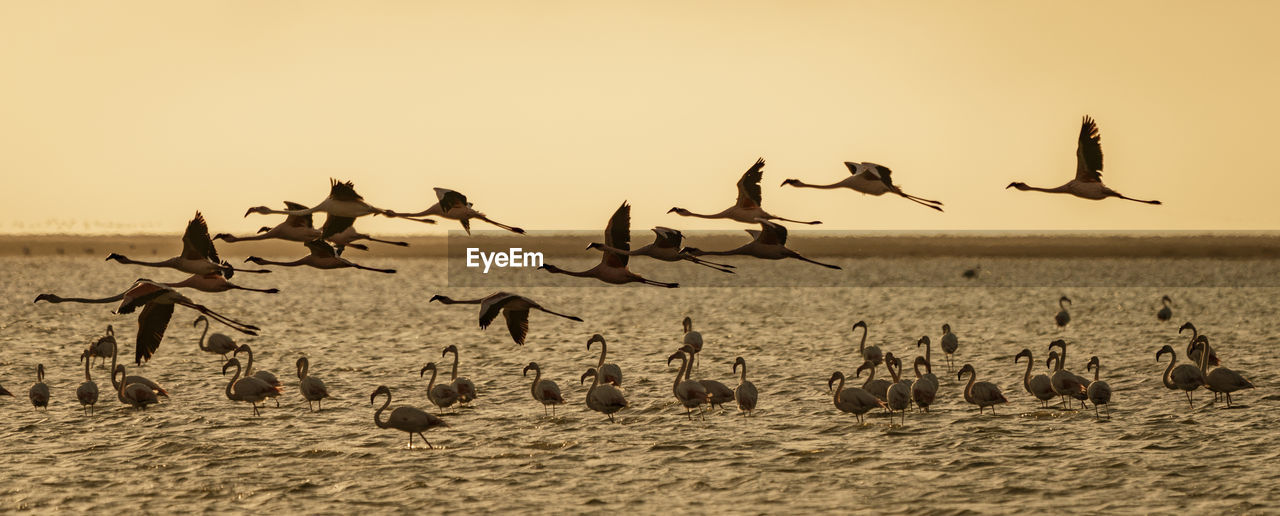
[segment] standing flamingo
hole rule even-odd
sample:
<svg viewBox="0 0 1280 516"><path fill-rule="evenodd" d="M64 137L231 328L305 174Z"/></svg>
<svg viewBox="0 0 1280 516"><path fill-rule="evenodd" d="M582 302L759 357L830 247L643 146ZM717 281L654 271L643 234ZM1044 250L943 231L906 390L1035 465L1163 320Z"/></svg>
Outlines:
<svg viewBox="0 0 1280 516"><path fill-rule="evenodd" d="M754 384L746 379L747 371L746 361L742 357L737 357L733 366L733 372L736 374L740 365L742 370L739 383L734 390L734 397L737 401L739 407L744 416L748 415L753 412L757 403L758 393L757 389Z"/></svg>
<svg viewBox="0 0 1280 516"><path fill-rule="evenodd" d="M90 413L97 401L99 396L99 390L97 385L92 379L90 375L90 364L92 360L87 351L82 354L81 359L85 366L84 376L85 380L77 389L76 394L77 398L86 414Z"/></svg>
<svg viewBox="0 0 1280 516"><path fill-rule="evenodd" d="M678 350L668 357L667 364L670 365L671 361L678 359L682 362L673 383L673 393L680 404L686 408L687 417L691 420L691 411L707 402L708 394L704 386L700 383L688 379L689 360L683 351Z"/></svg>
<svg viewBox="0 0 1280 516"><path fill-rule="evenodd" d="M892 193L914 202L941 212L942 202L922 198L907 194L891 181L891 171L888 167L868 162L843 162L851 176L835 183L824 185L802 183L800 179L787 179L780 186L790 185L794 187L824 189L848 188L867 195L878 196L888 193Z"/></svg>
<svg viewBox="0 0 1280 516"><path fill-rule="evenodd" d="M928 371L929 366L928 361L923 357L917 356L914 362L913 367L917 380L912 383L910 393L917 406L924 411L928 413L928 408L933 404L936 398L937 390L939 388L936 377L929 381L926 376L920 374L920 366L924 365ZM932 376L932 373L926 373L927 375Z"/></svg>
<svg viewBox="0 0 1280 516"><path fill-rule="evenodd" d="M1162 308L1157 313L1157 319L1160 321L1169 321L1172 317L1173 313L1170 306L1172 299L1166 295L1161 298Z"/></svg>
<svg viewBox="0 0 1280 516"><path fill-rule="evenodd" d="M113 385L117 386L117 394L120 401L137 409L141 409L145 410L148 405L154 404L158 404L158 399L154 390L145 384L128 382L128 377L124 365L118 365L113 368L112 379ZM116 376L119 376L124 380L117 382Z"/></svg>
<svg viewBox="0 0 1280 516"><path fill-rule="evenodd" d="M371 405L379 394L386 395L386 402L374 412L374 421L376 426L383 429L390 428L407 432L409 436L409 448L413 448L412 437L416 432L428 445L429 449L435 449L421 432L436 427L444 427L448 426L442 419L414 407L402 406L393 410L385 422L380 419L381 413L391 404L391 392L387 386L378 386L370 397Z"/></svg>
<svg viewBox="0 0 1280 516"><path fill-rule="evenodd" d="M247 360L244 371L245 376L256 378L270 386L275 390L266 394L269 397L275 399L276 406L279 407L279 402L278 397L283 386L277 376L270 372L259 370L254 371L254 355L250 346L246 344L238 347L233 353L233 357L237 357L239 353L243 352L247 354Z"/></svg>
<svg viewBox="0 0 1280 516"><path fill-rule="evenodd" d="M931 364L931 341L928 336L921 336L917 342L917 347L923 345L926 349L926 353L924 357L916 357L922 358L927 371L923 376L918 372L918 366L914 366L917 368L916 378L932 383L935 391L939 386L939 382L936 376L932 373Z"/></svg>
<svg viewBox="0 0 1280 516"><path fill-rule="evenodd" d="M892 420L893 412L898 411L902 413L902 424L905 425L905 413L911 402L911 381L901 379L901 360L888 353L885 357L885 365L892 378L892 382L886 392L886 404L890 411L890 421Z"/></svg>
<svg viewBox="0 0 1280 516"><path fill-rule="evenodd" d="M679 230L658 226L651 229L656 233L654 242L634 250L625 250L614 248L602 243L591 243L586 249L597 249L617 254L631 256L644 256L668 262L688 261L714 269L718 271L733 274L733 265L717 263L702 260L687 252L687 248L682 247L683 235Z"/></svg>
<svg viewBox="0 0 1280 516"><path fill-rule="evenodd" d="M593 378L593 384L589 387L586 399L586 403L589 409L606 414L611 422L615 422L613 414L627 407L629 403L618 388L610 384L601 384L598 372L595 368L589 368L580 379L580 385L589 376Z"/></svg>
<svg viewBox="0 0 1280 516"><path fill-rule="evenodd" d="M1201 361L1201 350L1196 342L1199 334L1192 322L1188 321L1179 328L1179 335L1185 330L1191 330L1192 334L1188 342L1186 353L1187 359L1194 364L1199 364ZM1212 350L1208 358L1209 364L1215 366L1220 365L1220 361L1216 355Z"/></svg>
<svg viewBox="0 0 1280 516"><path fill-rule="evenodd" d="M836 270L843 270L840 266L820 262L805 257L786 246L788 232L785 227L769 221L761 219L759 222L761 226L761 230L745 230L753 237L752 241L737 248L724 251L705 251L696 248L686 247L684 252L697 257L710 255L715 256L742 255L769 260L778 260L790 258Z"/></svg>
<svg viewBox="0 0 1280 516"><path fill-rule="evenodd" d="M1164 345L1156 354L1156 360L1160 360L1161 355L1167 353L1171 356L1171 360L1162 376L1162 381L1166 388L1173 390L1182 390L1185 394L1189 405L1193 410L1192 391L1197 389L1205 383L1205 378L1200 368L1190 364L1176 365L1176 353L1170 345Z"/></svg>
<svg viewBox="0 0 1280 516"><path fill-rule="evenodd" d="M711 219L727 219L750 224L757 223L757 219L776 220L812 225L821 223L821 221L802 221L777 217L762 210L762 195L760 187L765 162L763 158L759 158L756 163L745 172L737 184L737 200L734 205L718 213L712 214L697 214L683 208L673 207L667 213L674 212L681 216Z"/></svg>
<svg viewBox="0 0 1280 516"><path fill-rule="evenodd" d="M529 328L528 316L531 308L550 314L578 322L584 322L581 318L548 310L532 300L526 297L505 292L496 292L483 298L467 300L457 300L441 295L434 295L428 302L438 301L445 305L458 304L480 304L479 326L482 330L487 328L496 318L500 312L503 316L507 325L509 333L515 343L523 345L527 336Z"/></svg>
<svg viewBox="0 0 1280 516"><path fill-rule="evenodd" d="M860 377L861 370L869 370L869 375L861 388L872 394L882 401L887 401L887 393L891 383L887 380L875 378L876 367L875 363L866 360L855 372L855 377Z"/></svg>
<svg viewBox="0 0 1280 516"><path fill-rule="evenodd" d="M554 417L555 405L564 404L565 401L558 386L554 381L547 379L542 379L542 374L539 365L535 362L531 362L522 370L522 375L527 377L527 372L531 369L535 371L535 376L530 388L531 394L535 401L541 403L544 407L544 416L547 415L547 408L551 407L551 417Z"/></svg>
<svg viewBox="0 0 1280 516"><path fill-rule="evenodd" d="M1056 394L1052 386L1050 376L1043 374L1039 374L1032 378L1031 373L1034 361L1031 350L1025 348L1015 356L1015 365L1024 355L1028 360L1028 364L1023 378L1024 388L1032 395L1041 402L1042 407L1047 407L1048 400L1052 399Z"/></svg>
<svg viewBox="0 0 1280 516"><path fill-rule="evenodd" d="M346 268L355 268L361 270L383 273L396 273L396 269L383 269L365 266L350 261L341 257L331 245L320 239L316 239L305 244L310 251L307 256L290 262L283 262L268 260L260 257L250 256L244 261L264 265L272 265L286 267L307 266L318 269L327 270Z"/></svg>
<svg viewBox="0 0 1280 516"><path fill-rule="evenodd" d="M221 372L225 376L227 369L234 366L236 371L224 390L228 400L250 402L253 408L253 413L256 417L260 415L257 403L263 402L269 397L277 397L280 393L279 388L253 376L248 376L241 378L241 365L238 359L234 357L225 362Z"/></svg>
<svg viewBox="0 0 1280 516"><path fill-rule="evenodd" d="M863 329L863 334L860 341L859 348L859 355L865 362L870 362L874 365L878 365L882 362L883 358L881 350L876 346L866 346L868 327L865 321L861 320L853 324L851 331L854 332L859 328Z"/></svg>
<svg viewBox="0 0 1280 516"><path fill-rule="evenodd" d="M1060 311L1055 316L1055 321L1058 327L1065 327L1069 323L1071 319L1069 314L1067 308L1071 303L1071 300L1065 296L1062 296L1059 301Z"/></svg>
<svg viewBox="0 0 1280 516"><path fill-rule="evenodd" d="M647 285L671 288L679 287L677 283L665 283L646 279L628 270L629 255L605 251L599 264L585 271L567 271L553 265L545 264L538 267L554 274L562 274L570 276L595 278L601 281L612 284L623 284L636 282ZM624 201L611 217L605 229L605 245L614 249L626 251L630 249L630 205Z"/></svg>
<svg viewBox="0 0 1280 516"><path fill-rule="evenodd" d="M958 379L966 373L971 374L964 391L964 398L966 402L979 406L980 415L985 407L990 406L995 414L995 407L999 404L1007 403L1007 399L1001 394L1000 390L995 384L988 382L976 382L976 372L971 364L965 364L956 375Z"/></svg>
<svg viewBox="0 0 1280 516"><path fill-rule="evenodd" d="M886 406L884 402L863 389L855 387L844 389L845 377L841 371L835 371L828 381L828 388L832 390L832 384L838 381L839 383L834 389L833 401L836 408L843 412L854 414L860 424L864 423L863 415L872 409Z"/></svg>
<svg viewBox="0 0 1280 516"><path fill-rule="evenodd" d="M1098 356L1092 356L1085 369L1094 371L1094 379L1089 385L1087 389L1087 394L1090 401L1095 406L1095 418L1101 418L1098 414L1098 406L1102 405L1106 406L1106 413L1109 420L1109 403L1112 391L1109 385L1105 382L1099 380L1100 368L1100 362Z"/></svg>
<svg viewBox="0 0 1280 516"><path fill-rule="evenodd" d="M1201 358L1200 369L1206 371L1204 384L1207 389L1215 392L1215 397L1218 393L1225 394L1227 406L1232 406L1231 393L1243 389L1252 389L1256 387L1236 371L1223 367L1217 367L1210 371L1207 357L1212 355L1212 347L1205 335L1199 335L1196 342L1202 349L1200 354Z"/></svg>
<svg viewBox="0 0 1280 516"><path fill-rule="evenodd" d="M1053 374L1050 378L1053 391L1063 397L1063 408L1070 408L1065 397L1071 397L1081 401L1083 409L1084 403L1087 399L1087 388L1090 382L1088 379L1064 369L1064 365L1067 360L1066 341L1059 339L1051 342L1048 349L1052 350L1056 346L1062 350L1057 357L1057 365Z"/></svg>
<svg viewBox="0 0 1280 516"><path fill-rule="evenodd" d="M942 326L943 335L940 340L940 346L946 357L948 364L947 369L949 373L953 367L953 357L958 349L958 337L953 333L949 324L944 323Z"/></svg>
<svg viewBox="0 0 1280 516"><path fill-rule="evenodd" d="M37 382L32 385L29 390L29 398L33 406L37 409L47 409L50 399L50 390L47 384L43 382L45 373L43 364L38 364L37 371Z"/></svg>
<svg viewBox="0 0 1280 516"><path fill-rule="evenodd" d="M683 345L691 347L696 353L702 350L704 341L701 333L693 329L693 323L691 317L687 316L682 320L683 336L682 341ZM695 361L691 367L696 367L697 363Z"/></svg>
<svg viewBox="0 0 1280 516"><path fill-rule="evenodd" d="M706 406L711 407L719 406L723 409L723 404L734 400L734 391L730 389L724 384L718 381L705 379L696 381L701 384L708 395ZM686 345L679 349L688 354L690 363L693 363L697 353L690 346ZM688 377L688 371L685 376Z"/></svg>
<svg viewBox="0 0 1280 516"><path fill-rule="evenodd" d="M300 358L296 361L297 375L300 381L299 392L308 402L310 410L313 402L317 404L319 410L322 410L322 401L326 398L331 398L323 381L309 374L309 360L305 356Z"/></svg>
<svg viewBox="0 0 1280 516"><path fill-rule="evenodd" d="M598 342L601 350L599 359L596 368L601 377L602 382L621 387L622 383L622 374L619 366L615 363L605 363L607 352L607 345L603 336L597 333L592 336L587 342L587 349L590 350L592 344Z"/></svg>
<svg viewBox="0 0 1280 516"><path fill-rule="evenodd" d="M116 340L114 338L114 330L112 325L108 325L106 335L97 339L95 342L89 345L85 352L88 359L96 358L100 358L100 365L105 364L105 360L115 353Z"/></svg>
<svg viewBox="0 0 1280 516"><path fill-rule="evenodd" d="M198 325L202 322L206 323L198 342L198 349L205 352L221 355L224 362L227 358L226 354L235 351L238 347L235 341L229 336L222 333L214 333L206 338L209 328L209 323L206 317L202 315L193 320L193 327Z"/></svg>
<svg viewBox="0 0 1280 516"><path fill-rule="evenodd" d="M1020 182L1010 183L1006 188L1015 188L1021 191L1036 191L1048 193L1063 193L1090 200L1100 200L1112 197L1148 204L1157 205L1162 203L1157 200L1143 200L1127 197L1109 188L1102 183L1101 174L1103 167L1103 156L1100 145L1099 129L1093 119L1086 115L1083 119L1079 134L1076 154L1077 166L1075 178L1063 185L1055 188L1032 187Z"/></svg>
<svg viewBox="0 0 1280 516"><path fill-rule="evenodd" d="M118 395L123 384L141 384L152 390L153 394L169 398L167 391L159 384L151 380L141 376L125 376L122 382L118 382L114 373L118 369L117 360L118 353L112 352L110 371L112 371L112 381L113 389ZM119 400L123 403L130 403L121 397ZM118 351L118 346L113 350Z"/></svg>
<svg viewBox="0 0 1280 516"><path fill-rule="evenodd" d="M447 384L435 384L437 376L437 365L433 362L423 367L420 371L420 377L424 376L426 371L430 370L433 374L428 385L428 400L438 407L438 411L442 412L443 408L451 406L457 402L459 396L456 390L451 386Z"/></svg>
<svg viewBox="0 0 1280 516"><path fill-rule="evenodd" d="M415 213L393 213L392 216L404 218L421 222L427 222L431 219L420 219L415 217L438 216L449 219L458 220L468 235L471 235L470 220L474 218L488 223L505 230L524 235L525 230L496 222L474 208L464 195L456 191L438 187L434 189L438 202L423 211Z"/></svg>
<svg viewBox="0 0 1280 516"><path fill-rule="evenodd" d="M466 377L458 377L457 372L459 361L459 354L456 345L449 345L442 351L441 358L445 357L449 352L454 354L450 378L450 385L458 394L458 401L461 403L468 403L478 397L474 383Z"/></svg>

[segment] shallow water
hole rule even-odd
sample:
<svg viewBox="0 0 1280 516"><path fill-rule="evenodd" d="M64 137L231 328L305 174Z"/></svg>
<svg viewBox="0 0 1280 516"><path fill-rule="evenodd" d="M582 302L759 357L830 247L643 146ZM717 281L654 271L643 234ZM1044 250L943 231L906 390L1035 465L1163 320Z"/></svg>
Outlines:
<svg viewBox="0 0 1280 516"><path fill-rule="evenodd" d="M443 260L365 260L400 270L396 276L354 271L279 270L271 275L237 275L235 280L251 286L279 286L282 294L190 294L201 304L264 328L260 337L235 337L254 346L258 368L275 372L286 384L280 409L269 403L260 417L223 395L222 359L196 350L195 314L179 308L154 360L128 372L156 379L170 390L171 400L142 413L125 408L105 392L94 416L83 416L73 394L82 377L78 353L109 324L114 324L129 366L136 325L133 316L113 316L113 305L31 304L40 291L82 296L111 296L140 276L177 282L180 273L123 266L93 258L7 258L0 261L0 383L18 396L1 400L0 509L77 510L344 512L359 510L643 512L983 511L1270 512L1278 506L1277 383L1270 352L1277 332L1277 288L1181 287L998 287L975 286L790 288L537 287L518 290L552 309L581 316L585 324L534 313L527 345L512 344L500 321L485 332L476 327L476 307L427 304L432 293L478 298L492 289L447 288ZM996 382L1011 402L992 416L969 408L935 347L934 363L943 388L931 413L909 413L901 427L876 414L862 424L835 409L825 383L834 369L852 373L857 342L849 327L859 318L870 323L869 343L913 361L918 336L940 337L939 325L949 322L962 340L956 364L972 363L982 380ZM393 389L393 406L430 407L418 370L450 343L461 348L460 374L476 382L481 397L470 408L446 410L449 428L426 432L436 449L407 449L405 433L375 428L368 396L381 383ZM1068 368L1082 374L1089 356L1098 355L1114 392L1111 421L1096 421L1091 411L1042 411L1024 390L1012 355L1024 347L1034 351L1040 373L1048 341L1061 336L1071 342ZM675 371L664 363L681 339L680 319L690 314L707 341L697 375L735 385L733 357L744 356L762 400L754 417L745 418L727 407L690 422L670 393ZM1239 408L1207 407L1205 391L1197 391L1195 408L1161 385L1155 351L1165 344L1186 349L1176 327L1188 319L1211 337L1225 364L1246 374L1259 388L1235 395ZM610 361L621 365L630 406L615 423L585 408L578 376L598 358L584 344L597 331L609 339ZM549 419L531 398L521 368L537 360L570 402ZM293 362L304 354L335 396L321 412L310 412L298 392ZM47 413L33 411L25 396L38 362L45 364L53 401ZM897 275L915 267L970 268L974 259L892 260ZM1139 279L1162 262L1109 260L1108 274ZM1222 260L1207 263L1219 275L1248 275L1259 263ZM1072 324L1061 332L1051 322L1060 294L1072 297ZM1059 271L1061 260L1013 262L1024 273ZM1175 299L1175 320L1162 324L1153 316L1164 293ZM689 274L682 264L643 263L650 276ZM833 260L851 271L867 271L881 261ZM93 367L94 381L110 389L107 368ZM781 266L775 274L808 274L807 269Z"/></svg>

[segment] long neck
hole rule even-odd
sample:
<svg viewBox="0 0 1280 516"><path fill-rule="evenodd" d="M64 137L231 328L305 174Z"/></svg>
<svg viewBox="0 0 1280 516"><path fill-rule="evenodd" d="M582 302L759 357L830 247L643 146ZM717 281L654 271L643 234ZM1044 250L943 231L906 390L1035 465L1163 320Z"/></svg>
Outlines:
<svg viewBox="0 0 1280 516"><path fill-rule="evenodd" d="M61 297L50 294L43 294L37 300L44 300L51 303L57 303L68 302L94 304L103 304L121 301L123 298L123 294L121 294L105 298L88 298L66 297Z"/></svg>
<svg viewBox="0 0 1280 516"><path fill-rule="evenodd" d="M112 371L111 380L113 385L116 389L120 389L121 383L117 382L115 373L117 365L117 360L119 345L113 345L111 360L112 360L111 365L110 371Z"/></svg>
<svg viewBox="0 0 1280 516"><path fill-rule="evenodd" d="M443 304L449 305L452 304L480 304L483 302L483 298L479 299L465 300L457 300L447 297L441 296L436 299Z"/></svg>
<svg viewBox="0 0 1280 516"><path fill-rule="evenodd" d="M1031 392L1030 381L1034 361L1029 355L1028 360L1028 364L1025 371L1023 381L1025 389L1029 392Z"/></svg>
<svg viewBox="0 0 1280 516"><path fill-rule="evenodd" d="M740 374L740 383L746 383L747 367L744 361L741 365L742 370Z"/></svg>
<svg viewBox="0 0 1280 516"><path fill-rule="evenodd" d="M865 389L869 387L875 376L875 366L872 364L869 370L869 375L867 379L864 383L863 388Z"/></svg>
<svg viewBox="0 0 1280 516"><path fill-rule="evenodd" d="M926 349L926 353L925 357L926 363L931 363L931 342L925 344Z"/></svg>
<svg viewBox="0 0 1280 516"><path fill-rule="evenodd" d="M90 366L91 358L86 355L85 358L85 374L84 372L86 382L92 381L90 374Z"/></svg>
<svg viewBox="0 0 1280 516"><path fill-rule="evenodd" d="M451 372L451 380L456 380L457 376L457 371L459 363L459 356L456 350L452 352L455 356L453 362Z"/></svg>
<svg viewBox="0 0 1280 516"><path fill-rule="evenodd" d="M709 219L714 219L727 218L729 212L734 208L732 207L719 213L713 214L701 214L692 212L687 210L686 209L684 213L680 213L681 215L700 218Z"/></svg>
<svg viewBox="0 0 1280 516"><path fill-rule="evenodd" d="M863 327L864 333L860 340L859 349L859 354L861 355L865 348L865 341L866 343L868 329L864 325Z"/></svg>
<svg viewBox="0 0 1280 516"><path fill-rule="evenodd" d="M799 180L794 180L787 184L796 187L822 189L835 189L843 186L842 182L839 182L825 185L805 183Z"/></svg>
<svg viewBox="0 0 1280 516"><path fill-rule="evenodd" d="M254 362L253 353L251 349L246 349L247 357L247 362L244 369L246 377L252 372L252 367Z"/></svg>
<svg viewBox="0 0 1280 516"><path fill-rule="evenodd" d="M834 392L833 398L835 403L840 404L840 394L845 384L845 378L842 376L839 377L839 382Z"/></svg>
<svg viewBox="0 0 1280 516"><path fill-rule="evenodd" d="M886 365L887 369L891 376L894 384L900 382L900 371L897 371L893 365L888 364L888 362L886 359Z"/></svg>
<svg viewBox="0 0 1280 516"><path fill-rule="evenodd" d="M309 362L304 359L298 363L297 368L297 375L300 380L305 379L308 374L309 370Z"/></svg>
<svg viewBox="0 0 1280 516"><path fill-rule="evenodd" d="M1211 348L1208 342L1204 340L1199 359L1199 367L1202 372L1207 372L1209 365L1209 357L1211 353Z"/></svg>
<svg viewBox="0 0 1280 516"><path fill-rule="evenodd" d="M437 370L433 368L431 373L433 373L428 385L428 392L430 393L432 390L437 377Z"/></svg>
<svg viewBox="0 0 1280 516"><path fill-rule="evenodd" d="M1176 353L1170 351L1171 360L1163 375L1162 380L1166 388L1171 389L1175 389L1176 385L1172 382L1171 373L1175 366L1176 362Z"/></svg>
<svg viewBox="0 0 1280 516"><path fill-rule="evenodd" d="M595 277L594 268L583 271L570 271L558 268L559 267L549 267L545 269L552 273L580 277Z"/></svg>
<svg viewBox="0 0 1280 516"><path fill-rule="evenodd" d="M271 265L287 267L306 265L311 257L309 256L290 262L278 262L260 258L254 262L261 265Z"/></svg>
<svg viewBox="0 0 1280 516"><path fill-rule="evenodd" d="M541 377L541 373L540 368L534 368L535 372L535 378L534 378L530 388L531 395L533 395L536 399L537 395L537 387Z"/></svg>
<svg viewBox="0 0 1280 516"><path fill-rule="evenodd" d="M915 362L913 365L913 369L917 379L923 378L919 370L920 362Z"/></svg>
<svg viewBox="0 0 1280 516"><path fill-rule="evenodd" d="M125 384L124 380L126 372L122 368L118 370L113 369L112 380L117 390L119 399L122 401L124 400L124 390ZM122 379L118 382L116 380L117 373Z"/></svg>
<svg viewBox="0 0 1280 516"><path fill-rule="evenodd" d="M687 362L683 354L680 358L681 364L673 383L673 392L677 392L678 387L682 380L682 378L685 373Z"/></svg>
<svg viewBox="0 0 1280 516"><path fill-rule="evenodd" d="M205 324L201 335L198 344L198 348L203 351L211 351L207 345L206 337L210 324L206 317L206 319L201 319Z"/></svg>
<svg viewBox="0 0 1280 516"><path fill-rule="evenodd" d="M604 364L606 359L607 351L607 345L603 340L600 342L601 346L601 351L597 367L598 371Z"/></svg>
<svg viewBox="0 0 1280 516"><path fill-rule="evenodd" d="M379 428L388 428L388 424L380 419L381 413L390 405L391 401L391 396L389 392L386 395L386 399L383 405L376 410L374 416L375 425Z"/></svg>
<svg viewBox="0 0 1280 516"><path fill-rule="evenodd" d="M234 400L232 393L232 388L239 378L241 374L241 366L237 362L235 365L236 371L231 380L227 384L225 390L226 398Z"/></svg>
<svg viewBox="0 0 1280 516"><path fill-rule="evenodd" d="M177 257L157 262L147 262L134 260L126 257L121 256L119 260L121 263L154 267L168 267L178 264L176 263L181 259Z"/></svg>
<svg viewBox="0 0 1280 516"><path fill-rule="evenodd" d="M976 372L971 370L970 377L964 390L964 397L967 402L972 402L973 399L972 392L973 387L976 381Z"/></svg>
<svg viewBox="0 0 1280 516"><path fill-rule="evenodd" d="M1033 186L1025 185L1024 188L1020 188L1020 190L1029 191L1034 191L1048 193L1071 193L1067 185L1063 185L1058 187L1052 188L1035 187Z"/></svg>
<svg viewBox="0 0 1280 516"><path fill-rule="evenodd" d="M1099 381L1100 371L1100 363L1096 364L1095 363L1094 372L1094 380L1095 382Z"/></svg>

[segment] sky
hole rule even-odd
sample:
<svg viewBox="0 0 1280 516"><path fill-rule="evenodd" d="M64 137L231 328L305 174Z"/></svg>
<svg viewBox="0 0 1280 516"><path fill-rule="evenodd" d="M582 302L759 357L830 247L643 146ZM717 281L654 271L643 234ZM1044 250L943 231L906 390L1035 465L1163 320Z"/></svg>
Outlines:
<svg viewBox="0 0 1280 516"><path fill-rule="evenodd" d="M531 230L600 229L623 199L632 202L633 230L660 224L683 229L740 229L741 223L687 219L665 211L674 206L715 213L734 203L737 178L760 156L767 160L762 186L765 210L782 217L824 220L823 230L1280 230L1272 198L1280 188L1280 154L1274 151L1280 114L1279 3L1259 1L939 2L597 2L269 2L0 2L0 165L6 185L0 192L0 233L178 233L199 209L215 231L243 232L278 223L279 216L243 215L248 207L289 200L314 205L327 195L329 177L351 180L370 204L399 211L421 211L436 201L431 187L455 188L494 219ZM1163 206L1005 190L1011 180L1052 188L1073 178L1079 118L1088 113L1100 124L1107 185L1132 197L1161 199ZM852 191L778 188L784 178L831 184L847 176L842 161L872 161L888 166L905 192L945 202L943 214L899 198L864 196ZM356 223L366 233L413 234L431 230L426 224L370 216Z"/></svg>

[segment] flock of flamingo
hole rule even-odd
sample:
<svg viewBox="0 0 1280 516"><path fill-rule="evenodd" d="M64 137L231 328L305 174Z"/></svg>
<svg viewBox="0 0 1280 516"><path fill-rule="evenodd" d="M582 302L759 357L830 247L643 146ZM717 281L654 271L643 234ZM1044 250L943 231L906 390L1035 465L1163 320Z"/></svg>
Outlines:
<svg viewBox="0 0 1280 516"><path fill-rule="evenodd" d="M352 268L382 273L397 272L358 264L342 256L346 248L369 250L360 240L402 246L409 244L375 238L354 229L355 219L371 214L435 224L434 216L459 221L469 235L472 218L521 235L525 230L497 222L480 212L460 192L436 187L438 202L421 212L401 213L367 204L350 183L331 180L329 197L312 207L286 201L283 211L259 205L245 213L286 215L284 222L244 238L222 233L212 237L199 211L186 227L181 255L158 262L137 261L113 252L106 258L124 264L176 269L191 276L173 284L140 278L122 293L103 298L74 298L45 293L37 296L35 302L120 303L113 313L126 314L140 309L135 347L135 365L149 361L160 345L177 305L199 312L194 325L204 324L198 349L225 357L222 374L234 369L224 391L229 400L250 403L255 416L264 402L279 399L282 383L273 373L254 369L252 349L221 333L208 334L211 320L247 335L256 335L260 328L222 315L184 296L179 288L214 293L237 289L274 295L279 290L244 287L230 282L235 273L262 274L270 270L239 268L220 258L213 242L279 239L303 243L309 254L294 261L277 262L251 256L244 261L262 266L305 266L321 269ZM734 265L707 261L701 257L742 255L771 260L790 258L837 270L838 266L809 259L786 247L787 229L776 221L806 224L821 224L775 216L763 210L760 183L765 162L760 158L739 179L737 203L716 214L699 214L677 206L668 211L682 216L731 220L760 226L760 230L748 230L753 240L733 250L710 251L684 246L679 230L656 226L654 243L632 250L630 244L630 205L624 202L608 220L603 243L593 242L587 248L603 253L599 265L584 271L568 271L547 263L540 268L551 273L593 278L612 284L636 283L672 288L678 284L650 280L628 270L630 256L645 256L669 262L685 261L733 274ZM924 336L915 343L926 351L912 362L915 380L904 377L902 358L867 344L867 323L858 321L851 330L862 331L854 379L868 373L860 387L845 386L848 376L837 370L827 381L836 409L862 418L873 409L885 411L905 424L906 411L914 407L926 413L939 395L939 381L932 371L930 337ZM704 340L686 316L683 342L666 360L680 363L671 391L691 420L694 412L734 402L745 416L756 408L758 390L747 378L747 360L737 357L731 370L739 377L735 389L717 381L691 379ZM1082 377L1066 369L1068 344L1056 339L1048 347L1047 374L1032 375L1034 358L1028 348L1014 356L1015 365L1026 357L1023 387L1045 407L1057 396L1066 410L1074 399L1093 404L1096 417L1103 417L1098 407L1109 408L1111 389L1100 377L1100 359L1094 355L1085 366L1094 378ZM1185 355L1192 363L1176 365L1176 351L1166 345L1155 356L1171 355L1162 381L1167 388L1183 391L1190 404L1193 391L1202 386L1231 402L1231 393L1254 386L1238 373L1220 365L1209 339L1188 323L1180 329L1193 331ZM141 376L130 375L118 361L114 327L110 327L81 353L85 377L75 396L88 415L100 397L89 367L95 357L104 364L109 355L112 389L121 403L143 410L169 394L162 386ZM1096 123L1086 115L1079 132L1076 177L1058 188L1037 188L1015 181L1006 188L1068 194L1094 201L1111 197L1151 204L1161 204L1123 196L1101 183L1102 156ZM522 295L500 292L478 299L458 300L442 295L432 296L430 302L479 305L479 328L487 328L501 312L514 343L524 344L529 332L529 312L535 310L579 322L583 319L551 310ZM622 370L607 360L607 342L597 333L587 341L587 350L599 344L599 361L579 378L587 388L586 407L614 419L614 414L630 406L622 389ZM799 188L848 189L875 196L891 193L940 212L943 203L907 194L892 182L889 168L873 163L844 163L851 175L835 184L815 185L789 178L781 184ZM391 403L391 389L379 385L370 396L371 405L382 395L385 402L373 412L376 426L408 432L410 448L415 434L431 447L423 432L446 424L436 414L402 405L381 418ZM427 399L440 410L477 399L475 383L458 375L458 348L452 345L443 349L441 358L453 354L449 380L437 382L438 368L434 361L421 368L420 377L431 371ZM981 411L1009 402L994 383L977 380L977 371L966 363L956 372L958 380L968 376L961 395ZM534 373L529 392L552 415L565 400L555 381L543 378L541 365L530 361L521 374ZM309 359L301 356L296 362L299 391L312 410L320 410L330 394L323 381L310 375ZM47 409L50 397L42 363L28 395L34 407ZM960 341L947 324L939 341L950 373ZM1068 299L1063 296L1055 322L1060 328L1069 324ZM1165 322L1173 317L1167 295L1157 318ZM312 218L315 213L326 213L325 224L317 230ZM892 380L875 377L882 366Z"/></svg>

